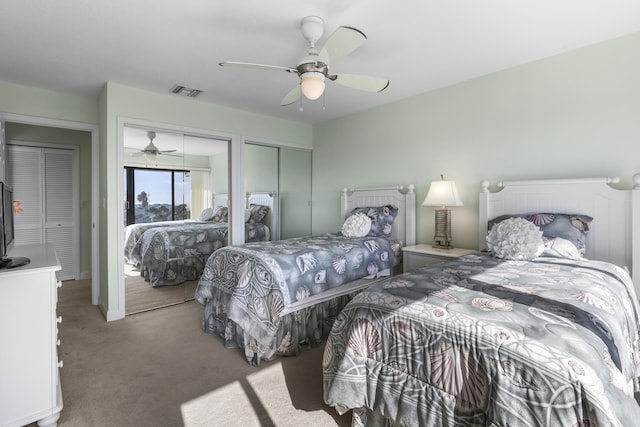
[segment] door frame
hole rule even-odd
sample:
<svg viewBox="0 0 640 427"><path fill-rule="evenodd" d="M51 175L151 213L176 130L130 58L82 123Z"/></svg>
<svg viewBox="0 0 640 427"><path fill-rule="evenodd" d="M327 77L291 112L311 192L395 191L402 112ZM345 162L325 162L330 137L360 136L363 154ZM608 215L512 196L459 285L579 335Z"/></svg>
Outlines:
<svg viewBox="0 0 640 427"><path fill-rule="evenodd" d="M92 224L92 230L91 234L92 244L91 278L92 286L92 294L91 303L98 306L100 293L99 235L98 231L100 198L99 189L99 129L97 125L86 123L16 114L8 113L3 113L5 122L9 122L16 123L65 129L84 131L89 132L91 136L92 190L91 210Z"/></svg>
<svg viewBox="0 0 640 427"><path fill-rule="evenodd" d="M74 267L73 272L73 280L78 280L86 277L80 277L80 200L79 163L79 147L74 145L57 144L44 142L34 142L22 140L6 140L7 151L9 146L29 147L42 149L42 165L44 166L45 162L44 155L45 149L54 150L63 150L72 151L72 196L74 209L73 244ZM46 224L46 217L42 217L43 241L46 234L47 229ZM43 187L43 196L46 200L46 194ZM44 178L44 169L42 177ZM65 281L70 279L61 279Z"/></svg>

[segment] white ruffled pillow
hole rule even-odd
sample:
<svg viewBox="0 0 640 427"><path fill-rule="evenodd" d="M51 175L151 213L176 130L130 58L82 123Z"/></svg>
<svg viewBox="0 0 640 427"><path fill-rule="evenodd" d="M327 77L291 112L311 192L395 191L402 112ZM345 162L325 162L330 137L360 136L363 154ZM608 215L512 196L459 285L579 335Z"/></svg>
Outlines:
<svg viewBox="0 0 640 427"><path fill-rule="evenodd" d="M539 227L523 218L510 218L499 223L493 226L486 238L488 248L492 253L494 257L499 258L513 260L529 260L537 257L541 255L545 247L542 237L543 233Z"/></svg>
<svg viewBox="0 0 640 427"><path fill-rule="evenodd" d="M348 217L345 221L342 227L342 234L347 237L363 237L367 235L371 229L371 225L372 221L370 217L363 213L357 213Z"/></svg>
<svg viewBox="0 0 640 427"><path fill-rule="evenodd" d="M214 211L211 207L203 209L198 218L198 220L203 221L208 221L213 217Z"/></svg>

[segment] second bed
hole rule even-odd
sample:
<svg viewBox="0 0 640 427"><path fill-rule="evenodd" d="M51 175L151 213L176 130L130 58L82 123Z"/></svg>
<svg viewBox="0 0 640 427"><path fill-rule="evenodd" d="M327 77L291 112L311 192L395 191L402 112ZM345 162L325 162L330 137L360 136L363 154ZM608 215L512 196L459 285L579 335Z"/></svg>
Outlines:
<svg viewBox="0 0 640 427"><path fill-rule="evenodd" d="M205 331L223 339L227 347L243 347L247 361L253 364L279 356L295 354L306 346L314 346L324 341L336 316L354 294L375 281L400 269L401 247L415 241L415 195L413 186L387 188L344 190L341 199L341 217L345 219L359 212L373 219L368 235L361 237L347 237L339 233L269 242L248 244L220 249L209 258L195 293L195 299L203 305Z"/></svg>

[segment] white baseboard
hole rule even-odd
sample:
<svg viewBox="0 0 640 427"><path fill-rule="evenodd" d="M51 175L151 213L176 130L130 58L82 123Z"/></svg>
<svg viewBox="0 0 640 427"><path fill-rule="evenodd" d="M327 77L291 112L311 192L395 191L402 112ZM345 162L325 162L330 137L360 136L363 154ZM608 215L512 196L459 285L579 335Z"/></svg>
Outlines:
<svg viewBox="0 0 640 427"><path fill-rule="evenodd" d="M103 316L106 320L108 322L119 320L125 318L125 315L123 311L117 310L106 310L102 304L98 304L98 306Z"/></svg>

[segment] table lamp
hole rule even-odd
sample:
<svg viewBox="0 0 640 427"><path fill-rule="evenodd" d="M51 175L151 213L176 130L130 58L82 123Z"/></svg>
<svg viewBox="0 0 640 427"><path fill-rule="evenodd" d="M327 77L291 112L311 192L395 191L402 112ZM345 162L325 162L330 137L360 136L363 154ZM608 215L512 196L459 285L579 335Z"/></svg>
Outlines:
<svg viewBox="0 0 640 427"><path fill-rule="evenodd" d="M454 182L449 180L445 180L443 174L440 181L432 181L427 195L422 205L425 206L436 206L435 215L435 221L434 248L447 249L452 249L451 224L451 210L447 207L454 206L464 206L459 196Z"/></svg>

